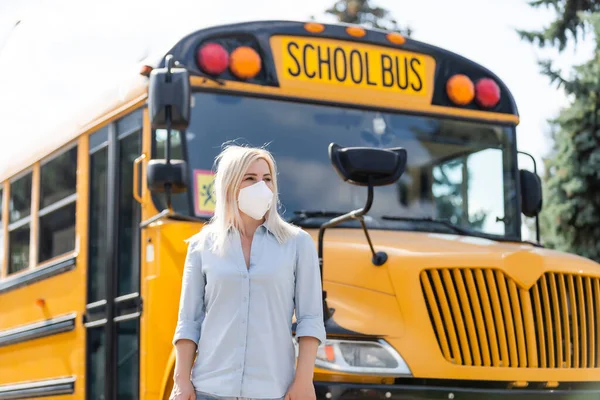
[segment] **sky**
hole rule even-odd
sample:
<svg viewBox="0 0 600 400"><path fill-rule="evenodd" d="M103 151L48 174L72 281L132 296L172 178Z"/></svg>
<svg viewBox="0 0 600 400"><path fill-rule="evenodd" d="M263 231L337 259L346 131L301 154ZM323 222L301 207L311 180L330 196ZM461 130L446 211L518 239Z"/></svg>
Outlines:
<svg viewBox="0 0 600 400"><path fill-rule="evenodd" d="M1 0L0 5L0 119L3 124L2 136L19 137L19 145L27 146L26 133L32 130L52 131L75 115L82 108L93 104L94 99L128 73L138 70L140 61L153 49L169 43L186 33L199 28L206 23L218 23L224 12L250 19L272 18L305 20L312 16L325 23L332 20L323 12L334 0L271 0L204 2L197 0L174 0L167 2L152 0L106 0L102 2L75 0ZM553 51L541 52L532 45L520 40L514 29L537 29L549 22L553 14L545 9L531 9L525 0L432 0L424 1L402 0L379 0L374 3L387 8L400 23L408 23L413 29L415 39L445 48L467 57L492 70L511 88L521 115L521 123L517 129L519 148L535 155L539 163L550 148L547 120L553 117L566 102L565 95L538 72L537 59L548 55L555 56ZM585 60L593 46L592 40L579 45L576 53L571 47L562 56L559 65L565 68Z"/></svg>
<svg viewBox="0 0 600 400"><path fill-rule="evenodd" d="M330 22L332 18L324 15L324 10L333 4L335 0L258 0L250 1L236 0L203 2L199 0L105 0L101 2L82 0L0 0L0 120L2 124L1 138L11 140L11 146L0 146L0 162L10 162L14 147L27 148L31 141L27 134L31 131L52 133L79 115L110 87L126 87L123 77L139 70L140 62L156 49L172 43L187 33L207 25L217 24L229 18L306 20L313 15L317 21ZM375 4L387 8L401 24L409 24L414 31L413 38L458 53L488 68L507 84L514 96L519 110L521 122L517 129L519 149L533 154L539 163L551 147L547 120L555 116L567 102L566 96L539 73L538 59L548 56L558 57L554 50L541 51L517 37L516 29L538 29L547 24L553 16L550 10L529 8L526 0L431 0L425 1L403 0L374 0ZM568 70L571 65L584 62L593 49L594 43L591 39L578 45L577 51L569 47L559 58L558 66ZM530 161L522 159L524 167L531 167Z"/></svg>

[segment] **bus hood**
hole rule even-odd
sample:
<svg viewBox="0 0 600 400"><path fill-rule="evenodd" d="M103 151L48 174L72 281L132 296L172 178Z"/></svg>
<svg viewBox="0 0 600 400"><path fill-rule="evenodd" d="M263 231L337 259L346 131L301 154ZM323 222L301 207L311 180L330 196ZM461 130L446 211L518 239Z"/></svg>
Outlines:
<svg viewBox="0 0 600 400"><path fill-rule="evenodd" d="M445 234L369 230L375 252L387 252L388 260L383 266L375 266L371 261L371 253L365 235L360 229L337 229L326 230L324 241L324 287L328 294L328 306L335 309L334 316L336 324L348 330L362 334L393 337L401 337L407 330L403 322L419 320L428 312L423 284L435 285L437 279L450 279L448 273L453 274L458 270L470 275L476 284L483 271L500 273L515 283L517 288L529 290L548 272L578 275L600 275L600 266L591 260L574 255L537 247L527 243L501 242L480 238ZM318 230L310 232L316 240Z"/></svg>
<svg viewBox="0 0 600 400"><path fill-rule="evenodd" d="M436 268L499 268L516 280L523 286L531 286L546 271L558 271L566 273L587 274L600 272L600 265L594 261L576 255L538 247L525 243L495 241L483 238L447 234L374 230L369 231L375 252L386 252L389 260L382 266L376 266L371 263L371 254L366 237L362 231L357 229L328 229L324 237L324 280L392 293L392 286L370 282L364 274L371 274L383 278L382 271L386 271L395 282L397 274L419 274L423 269ZM316 240L318 231L311 233Z"/></svg>

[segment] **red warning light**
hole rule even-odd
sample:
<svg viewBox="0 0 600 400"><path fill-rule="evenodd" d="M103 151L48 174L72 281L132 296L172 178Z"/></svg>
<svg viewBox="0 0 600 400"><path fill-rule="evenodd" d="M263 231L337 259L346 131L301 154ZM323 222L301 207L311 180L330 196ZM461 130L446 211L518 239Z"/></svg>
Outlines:
<svg viewBox="0 0 600 400"><path fill-rule="evenodd" d="M487 108L492 108L497 105L500 100L500 89L496 82L489 78L482 78L476 83L475 88L476 95L475 96L476 102L481 106Z"/></svg>
<svg viewBox="0 0 600 400"><path fill-rule="evenodd" d="M229 67L229 55L226 49L221 45L214 43L209 43L204 45L198 50L197 59L198 64L201 69L208 74L213 75L218 75L224 72Z"/></svg>

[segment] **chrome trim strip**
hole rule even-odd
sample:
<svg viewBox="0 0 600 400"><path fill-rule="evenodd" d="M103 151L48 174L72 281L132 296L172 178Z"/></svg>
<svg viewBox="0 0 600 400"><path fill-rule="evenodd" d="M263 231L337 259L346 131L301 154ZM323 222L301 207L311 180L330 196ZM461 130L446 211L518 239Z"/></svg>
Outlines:
<svg viewBox="0 0 600 400"><path fill-rule="evenodd" d="M84 327L88 328L92 328L106 324L109 321L105 318L102 319L86 323L84 323Z"/></svg>
<svg viewBox="0 0 600 400"><path fill-rule="evenodd" d="M86 305L86 309L89 310L105 306L107 303L108 302L104 299L97 301Z"/></svg>
<svg viewBox="0 0 600 400"><path fill-rule="evenodd" d="M74 330L75 329L76 313L72 313L70 314L50 319L28 324L13 328L0 331L0 347L6 346L31 340Z"/></svg>
<svg viewBox="0 0 600 400"><path fill-rule="evenodd" d="M3 385L0 385L0 400L10 400L34 398L41 397L74 394L76 377L66 377L64 378L58 378L20 383Z"/></svg>
<svg viewBox="0 0 600 400"><path fill-rule="evenodd" d="M114 319L115 322L121 322L130 320L138 318L142 315L141 314L140 312L136 312L134 313L133 313L116 317Z"/></svg>
<svg viewBox="0 0 600 400"><path fill-rule="evenodd" d="M74 256L67 259L62 259L54 263L38 268L34 269L31 271L15 277L9 277L4 280L0 280L0 294L20 287L40 281L45 279L74 269L76 265L76 257Z"/></svg>
<svg viewBox="0 0 600 400"><path fill-rule="evenodd" d="M117 297L114 299L115 303L119 303L126 302L126 301L136 299L140 297L140 295L138 292L134 292L132 293Z"/></svg>

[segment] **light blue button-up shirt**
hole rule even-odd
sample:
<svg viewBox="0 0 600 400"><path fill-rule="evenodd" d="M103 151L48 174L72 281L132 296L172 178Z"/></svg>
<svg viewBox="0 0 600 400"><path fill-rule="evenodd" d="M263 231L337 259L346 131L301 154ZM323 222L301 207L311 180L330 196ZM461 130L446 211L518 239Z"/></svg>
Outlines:
<svg viewBox="0 0 600 400"><path fill-rule="evenodd" d="M302 230L281 245L263 223L257 230L251 243L250 268L246 268L239 233L230 232L223 257L209 250L210 234L200 233L190 242L184 268L178 319L173 344L180 339L190 339L198 345L196 358L192 371L192 383L197 391L219 396L274 399L284 397L294 377L296 364L295 351L292 339L292 318L295 311L297 323L295 337L310 336L317 338L321 343L325 341L320 274L315 244L309 234Z"/></svg>

